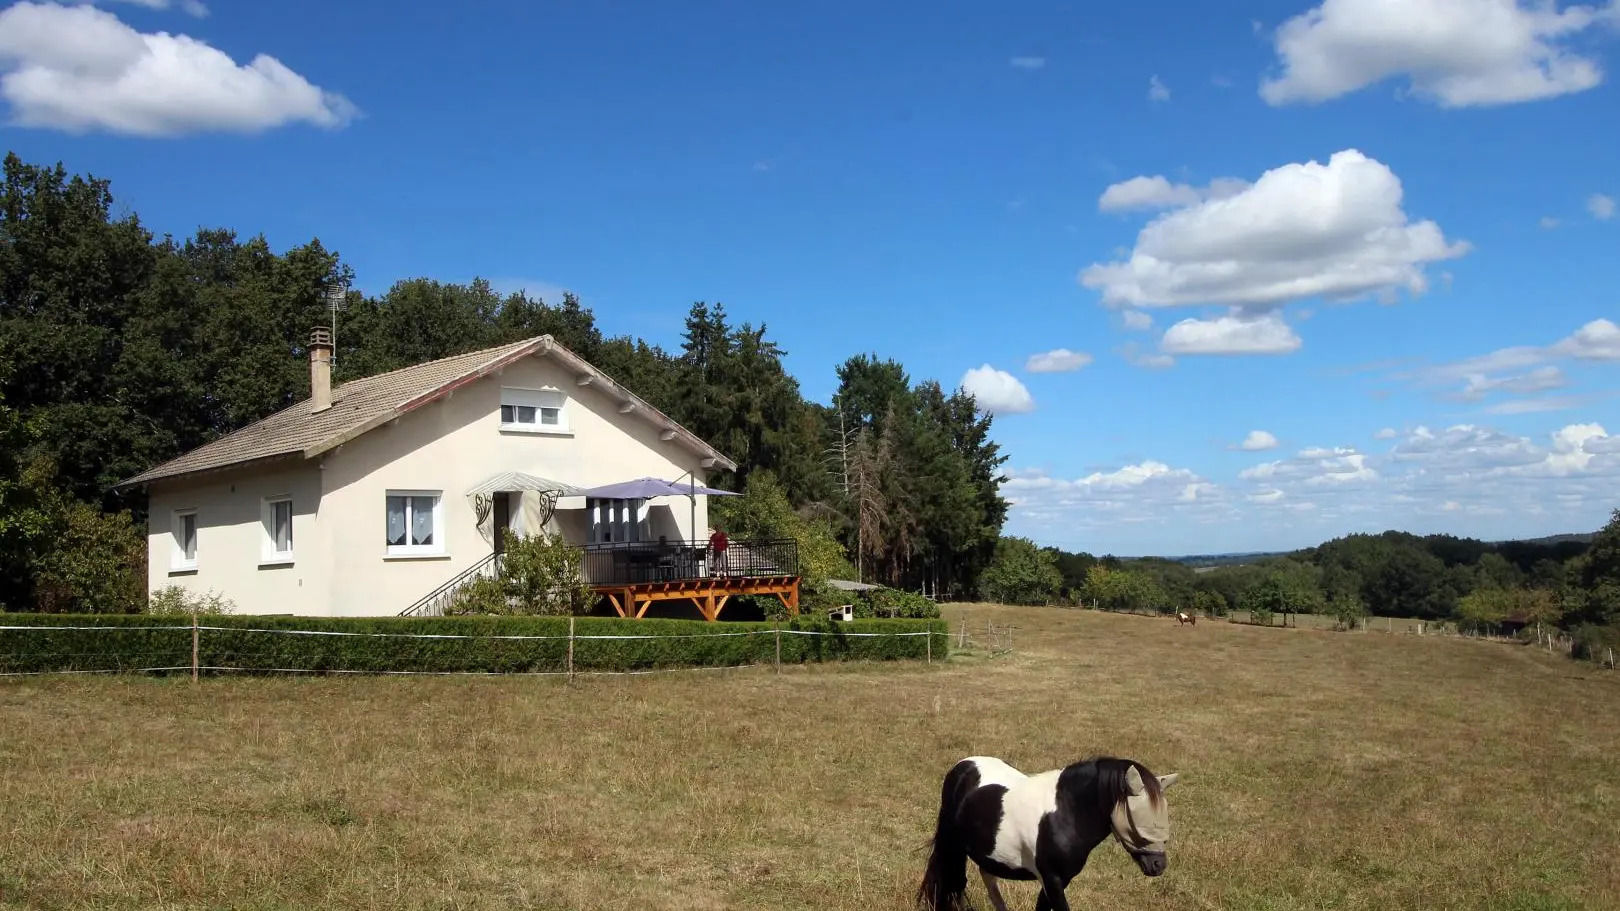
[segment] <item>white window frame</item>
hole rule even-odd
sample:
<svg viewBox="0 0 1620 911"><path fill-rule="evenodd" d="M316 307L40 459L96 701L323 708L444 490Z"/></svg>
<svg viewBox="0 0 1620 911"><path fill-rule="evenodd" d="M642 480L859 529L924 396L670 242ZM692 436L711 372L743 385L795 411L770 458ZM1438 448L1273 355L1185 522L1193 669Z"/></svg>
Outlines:
<svg viewBox="0 0 1620 911"><path fill-rule="evenodd" d="M547 386L539 388L502 387L500 391L500 405L497 416L501 432L528 433L546 435L571 435L569 400L565 393L556 387ZM546 411L555 411L555 423L545 423ZM531 420L521 420L526 410ZM508 421L508 411L514 412Z"/></svg>
<svg viewBox="0 0 1620 911"><path fill-rule="evenodd" d="M385 553L387 557L438 557L447 555L446 538L447 530L444 520L444 499L442 490L422 489L390 489L385 492L383 516ZM431 512L433 524L431 544L408 544L415 510L414 498L433 498ZM388 507L389 500L396 497L407 498L405 519L406 543L397 545L389 543L387 537Z"/></svg>
<svg viewBox="0 0 1620 911"><path fill-rule="evenodd" d="M200 527L197 507L174 509L171 515L171 540L173 547L171 553L170 569L177 572L194 571L198 569L198 556L200 552ZM188 517L191 521L192 529L191 535L192 553L188 558L185 552L185 523Z"/></svg>
<svg viewBox="0 0 1620 911"><path fill-rule="evenodd" d="M609 499L587 498L587 531L588 543L636 543L648 540L650 510L645 499Z"/></svg>
<svg viewBox="0 0 1620 911"><path fill-rule="evenodd" d="M260 565L285 565L293 563L296 540L294 526L295 522L291 495L266 496L261 502L261 526L263 532ZM278 549L275 534L276 510L282 504L286 504L288 536L288 548L284 551Z"/></svg>

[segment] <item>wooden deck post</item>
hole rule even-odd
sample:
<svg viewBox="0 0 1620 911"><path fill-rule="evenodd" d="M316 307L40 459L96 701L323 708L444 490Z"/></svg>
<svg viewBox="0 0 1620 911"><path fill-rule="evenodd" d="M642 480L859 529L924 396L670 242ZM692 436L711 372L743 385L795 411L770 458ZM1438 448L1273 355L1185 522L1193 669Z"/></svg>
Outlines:
<svg viewBox="0 0 1620 911"><path fill-rule="evenodd" d="M691 601L706 621L716 622L731 598L741 596L765 596L778 598L791 616L798 616L801 602L799 578L790 576L763 576L755 577L734 576L723 578L702 578L665 580L628 584L616 582L592 587L596 596L608 599L620 617L641 619L653 603L680 600Z"/></svg>

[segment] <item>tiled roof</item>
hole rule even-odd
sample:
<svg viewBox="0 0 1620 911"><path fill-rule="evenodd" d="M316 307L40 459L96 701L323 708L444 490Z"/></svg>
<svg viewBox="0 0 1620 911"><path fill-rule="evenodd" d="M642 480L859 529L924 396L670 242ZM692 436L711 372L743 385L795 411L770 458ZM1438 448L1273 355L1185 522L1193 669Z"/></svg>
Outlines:
<svg viewBox="0 0 1620 911"><path fill-rule="evenodd" d="M512 361L533 354L552 355L577 372L593 375L594 385L623 402L633 403L635 410L727 469L735 469L735 464L661 412L618 385L547 335L486 349L461 354L355 380L333 387L331 408L312 414L307 399L119 483L120 489L172 477L270 459L314 456L434 400L456 387L479 378Z"/></svg>

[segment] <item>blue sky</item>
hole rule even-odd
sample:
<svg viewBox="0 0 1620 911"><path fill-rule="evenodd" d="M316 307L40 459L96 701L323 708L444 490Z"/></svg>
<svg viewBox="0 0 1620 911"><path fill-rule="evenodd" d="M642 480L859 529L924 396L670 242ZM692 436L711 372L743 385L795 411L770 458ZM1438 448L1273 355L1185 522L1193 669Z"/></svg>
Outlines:
<svg viewBox="0 0 1620 911"><path fill-rule="evenodd" d="M114 194L160 233L226 225L286 247L316 237L341 253L370 293L413 275L577 292L606 329L673 345L692 300L724 301L735 319L767 323L809 396L826 401L838 361L862 351L900 359L915 377L970 386L997 412L996 436L1010 454L1011 531L1072 549L1131 554L1274 549L1391 527L1493 538L1595 529L1620 502L1619 314L1620 99L1612 78L1620 27L1614 0L1555 9L1521 0L1333 0L1226 4L1166 2L1077 10L1072 3L760 4L489 3L452 11L441 4L99 0L95 6L21 2L0 7L0 99L6 148L114 180Z"/></svg>

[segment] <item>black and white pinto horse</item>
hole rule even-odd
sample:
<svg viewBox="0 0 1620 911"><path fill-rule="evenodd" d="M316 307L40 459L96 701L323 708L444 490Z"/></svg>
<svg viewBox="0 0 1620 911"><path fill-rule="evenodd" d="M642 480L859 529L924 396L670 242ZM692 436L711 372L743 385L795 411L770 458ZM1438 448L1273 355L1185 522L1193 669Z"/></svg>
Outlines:
<svg viewBox="0 0 1620 911"><path fill-rule="evenodd" d="M1067 885L1083 869L1092 851L1112 834L1148 877L1160 876L1168 867L1169 813L1163 791L1175 783L1179 774L1155 775L1144 765L1128 758L1097 757L1029 776L994 757L972 757L961 760L945 775L932 849L917 897L919 906L934 911L966 911L967 860L977 864L995 911L1008 911L997 880L1037 881L1041 888L1035 911L1070 911L1065 893Z"/></svg>

